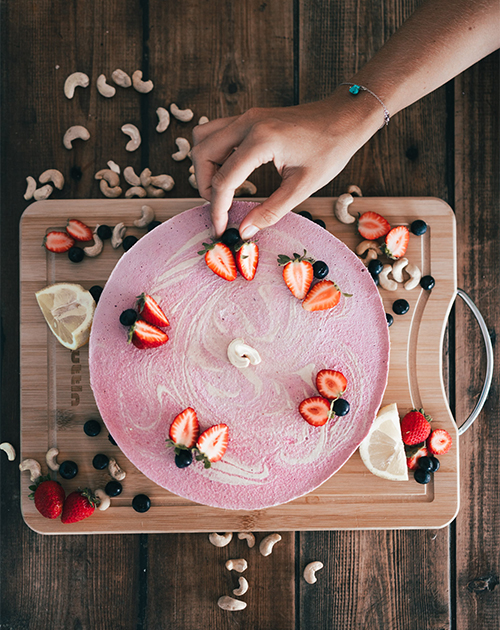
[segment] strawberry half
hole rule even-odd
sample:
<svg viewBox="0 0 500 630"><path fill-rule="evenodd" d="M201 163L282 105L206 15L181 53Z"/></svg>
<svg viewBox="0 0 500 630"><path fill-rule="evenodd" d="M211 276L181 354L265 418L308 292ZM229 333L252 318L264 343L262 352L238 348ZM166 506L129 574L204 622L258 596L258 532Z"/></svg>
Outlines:
<svg viewBox="0 0 500 630"><path fill-rule="evenodd" d="M158 347L165 344L168 340L168 335L157 327L142 320L138 320L129 328L128 339L128 343L132 342L137 349L146 349Z"/></svg>
<svg viewBox="0 0 500 630"><path fill-rule="evenodd" d="M251 241L248 241L243 243L236 251L236 265L241 274L245 279L250 281L254 279L259 259L259 250L257 244Z"/></svg>
<svg viewBox="0 0 500 630"><path fill-rule="evenodd" d="M145 293L143 293L137 297L137 309L143 320L156 326L163 327L169 326L169 321L161 308L153 298Z"/></svg>
<svg viewBox="0 0 500 630"><path fill-rule="evenodd" d="M418 461L422 456L428 456L428 451L425 446L421 446L416 452L407 457L407 465L410 471L411 470L413 471L419 468Z"/></svg>
<svg viewBox="0 0 500 630"><path fill-rule="evenodd" d="M170 440L166 440L168 444L175 447L177 455L180 450L190 450L195 446L199 436L200 427L195 410L189 407L184 410L174 418L169 430L169 434Z"/></svg>
<svg viewBox="0 0 500 630"><path fill-rule="evenodd" d="M452 439L450 435L446 430L442 429L435 429L430 435L427 441L427 447L430 452L435 455L441 455L447 453L450 449L452 445Z"/></svg>
<svg viewBox="0 0 500 630"><path fill-rule="evenodd" d="M204 468L210 468L211 463L218 461L223 457L228 445L229 430L227 424L218 424L211 427L202 433L199 438L196 446L198 451L196 458L199 461L204 461Z"/></svg>
<svg viewBox="0 0 500 630"><path fill-rule="evenodd" d="M385 239L385 244L382 248L385 254L392 259L400 259L406 252L410 237L410 233L407 227L403 226L399 226L390 230Z"/></svg>
<svg viewBox="0 0 500 630"><path fill-rule="evenodd" d="M66 231L77 241L83 241L81 242L89 241L93 239L93 234L91 229L81 221L75 219L71 219L67 221Z"/></svg>
<svg viewBox="0 0 500 630"><path fill-rule="evenodd" d="M312 287L305 298L302 303L302 307L306 310L311 312L330 309L337 305L340 300L341 292L337 285L333 282L329 280L321 280ZM343 294L347 297L351 296L348 294Z"/></svg>
<svg viewBox="0 0 500 630"><path fill-rule="evenodd" d="M56 519L62 514L65 497L65 492L60 483L50 479L49 475L38 479L35 485L29 487L33 492L29 496L34 499L35 506L41 515L49 519Z"/></svg>
<svg viewBox="0 0 500 630"><path fill-rule="evenodd" d="M361 215L358 220L358 232L365 240L375 240L384 236L390 231L391 227L387 220L379 214L370 211Z"/></svg>
<svg viewBox="0 0 500 630"><path fill-rule="evenodd" d="M401 422L402 439L405 444L410 446L423 443L428 437L431 431L430 423L422 411L412 410L404 416Z"/></svg>
<svg viewBox="0 0 500 630"><path fill-rule="evenodd" d="M333 415L330 401L318 396L303 400L299 406L299 412L306 421L313 426L323 426Z"/></svg>
<svg viewBox="0 0 500 630"><path fill-rule="evenodd" d="M293 259L285 255L278 255L278 265L283 267L283 277L287 286L294 296L299 299L304 299L309 289L312 282L314 273L313 268L314 259L308 257L305 249L302 256L296 253L293 254Z"/></svg>
<svg viewBox="0 0 500 630"><path fill-rule="evenodd" d="M69 494L64 503L61 520L65 524L77 522L89 517L94 513L96 504L98 506L98 501L90 490L87 488L82 491L78 490Z"/></svg>
<svg viewBox="0 0 500 630"><path fill-rule="evenodd" d="M75 245L75 241L71 236L65 232L55 231L50 231L44 238L43 244L45 245L46 249L52 252L59 253L65 252Z"/></svg>
<svg viewBox="0 0 500 630"><path fill-rule="evenodd" d="M230 248L226 245L220 242L216 242L212 243L203 243L204 249L198 252L199 255L204 255L207 266L217 275L228 281L234 281L237 276L237 271L234 256Z"/></svg>
<svg viewBox="0 0 500 630"><path fill-rule="evenodd" d="M316 375L316 386L320 395L329 400L335 400L343 396L347 388L347 379L341 372L329 369L323 369Z"/></svg>

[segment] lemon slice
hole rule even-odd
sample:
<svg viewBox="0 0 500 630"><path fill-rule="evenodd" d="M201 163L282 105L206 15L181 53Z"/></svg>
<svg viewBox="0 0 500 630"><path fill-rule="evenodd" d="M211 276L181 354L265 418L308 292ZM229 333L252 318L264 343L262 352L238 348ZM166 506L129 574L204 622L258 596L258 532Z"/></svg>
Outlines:
<svg viewBox="0 0 500 630"><path fill-rule="evenodd" d="M364 464L373 474L382 478L397 481L408 481L408 471L405 451L402 439L400 422L397 405L393 403L380 409L367 436L361 444L359 448L360 455Z"/></svg>
<svg viewBox="0 0 500 630"><path fill-rule="evenodd" d="M82 346L88 342L95 308L95 302L90 292L78 284L68 283L57 283L44 288L34 294L46 321L51 330L61 344L66 347L73 350Z"/></svg>

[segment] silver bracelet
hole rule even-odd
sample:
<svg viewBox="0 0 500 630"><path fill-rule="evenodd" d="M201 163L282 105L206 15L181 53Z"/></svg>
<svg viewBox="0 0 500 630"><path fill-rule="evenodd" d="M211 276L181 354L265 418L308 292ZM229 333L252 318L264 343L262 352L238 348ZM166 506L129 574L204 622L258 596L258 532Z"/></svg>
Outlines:
<svg viewBox="0 0 500 630"><path fill-rule="evenodd" d="M390 119L390 115L388 110L383 102L376 94L366 87L358 84L342 82L339 86L346 85L350 86L349 91L352 95L356 96L360 91L365 91L372 95L380 104L383 108L384 112L384 123L381 128L388 125Z"/></svg>

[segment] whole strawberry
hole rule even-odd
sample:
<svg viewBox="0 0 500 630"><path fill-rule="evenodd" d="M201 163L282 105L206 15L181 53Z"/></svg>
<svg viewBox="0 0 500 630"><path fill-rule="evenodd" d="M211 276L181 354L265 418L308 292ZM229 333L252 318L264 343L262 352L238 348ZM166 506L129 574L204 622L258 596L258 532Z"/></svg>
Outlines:
<svg viewBox="0 0 500 630"><path fill-rule="evenodd" d="M75 491L69 494L64 503L61 520L65 524L77 522L91 516L94 512L97 504L97 500L90 489L86 488L87 489Z"/></svg>
<svg viewBox="0 0 500 630"><path fill-rule="evenodd" d="M422 409L418 411L415 409L405 415L401 423L401 428L403 443L410 446L425 442L431 432L430 417L425 415Z"/></svg>
<svg viewBox="0 0 500 630"><path fill-rule="evenodd" d="M37 481L35 485L29 487L34 492L28 496L34 499L35 506L42 516L51 519L56 519L62 514L65 497L65 492L61 484L50 479L50 475L45 477L40 477Z"/></svg>

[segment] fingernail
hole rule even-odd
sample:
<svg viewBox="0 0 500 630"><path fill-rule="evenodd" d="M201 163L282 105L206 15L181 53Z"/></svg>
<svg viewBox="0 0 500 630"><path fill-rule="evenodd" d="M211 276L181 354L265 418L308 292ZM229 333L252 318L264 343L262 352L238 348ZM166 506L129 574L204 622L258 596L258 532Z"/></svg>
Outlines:
<svg viewBox="0 0 500 630"><path fill-rule="evenodd" d="M254 225L250 225L245 228L241 234L242 239L245 240L249 239L255 235L259 230L260 229L256 226Z"/></svg>

